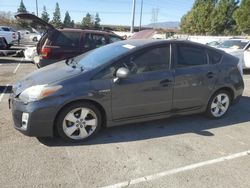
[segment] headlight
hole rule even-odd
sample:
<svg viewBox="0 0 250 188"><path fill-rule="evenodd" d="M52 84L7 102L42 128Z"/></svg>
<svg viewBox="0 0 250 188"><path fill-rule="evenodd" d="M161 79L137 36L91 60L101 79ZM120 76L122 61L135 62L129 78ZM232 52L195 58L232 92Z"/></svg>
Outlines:
<svg viewBox="0 0 250 188"><path fill-rule="evenodd" d="M60 85L55 86L41 85L35 85L37 86L33 86L26 89L19 95L19 99L26 103L36 101L44 98L54 93L63 87Z"/></svg>

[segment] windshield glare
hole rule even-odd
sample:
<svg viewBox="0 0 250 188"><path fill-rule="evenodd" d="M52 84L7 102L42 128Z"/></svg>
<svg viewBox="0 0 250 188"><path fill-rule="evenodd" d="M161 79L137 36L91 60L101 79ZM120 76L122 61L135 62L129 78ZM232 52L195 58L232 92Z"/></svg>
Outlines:
<svg viewBox="0 0 250 188"><path fill-rule="evenodd" d="M75 58L75 62L76 62L85 69L93 69L104 64L130 50L126 48L121 45L113 44L111 44L88 52L81 55Z"/></svg>
<svg viewBox="0 0 250 188"><path fill-rule="evenodd" d="M243 49L247 44L248 43L240 40L225 40L227 41L223 41L219 46L221 48L226 48L239 49Z"/></svg>

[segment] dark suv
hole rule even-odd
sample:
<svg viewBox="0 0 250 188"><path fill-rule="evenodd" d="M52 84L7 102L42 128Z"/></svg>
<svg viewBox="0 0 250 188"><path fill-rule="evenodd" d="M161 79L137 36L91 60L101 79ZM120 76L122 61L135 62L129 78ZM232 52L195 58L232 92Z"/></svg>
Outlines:
<svg viewBox="0 0 250 188"><path fill-rule="evenodd" d="M32 14L26 13L20 13L16 15L16 19L17 18L30 21L33 21L43 26L47 29L39 41L37 45L37 52L39 56L35 61L38 67L43 67L61 60L71 58L91 50L110 43L123 40L120 36L116 35L113 33L102 31L93 30L73 29L56 29L50 24L44 21L36 16Z"/></svg>

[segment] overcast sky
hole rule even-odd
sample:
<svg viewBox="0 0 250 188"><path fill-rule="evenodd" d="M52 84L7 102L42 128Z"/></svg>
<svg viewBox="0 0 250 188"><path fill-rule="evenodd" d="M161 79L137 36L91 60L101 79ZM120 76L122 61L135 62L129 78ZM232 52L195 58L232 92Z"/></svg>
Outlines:
<svg viewBox="0 0 250 188"><path fill-rule="evenodd" d="M42 7L45 5L51 18L52 18L55 7L56 2L58 2L61 10L61 16L63 21L65 12L69 11L71 18L76 22L81 22L82 18L88 12L91 14L99 13L101 20L101 24L131 25L131 18L132 0L59 0L55 1L51 0L38 0L39 14L40 15L42 11ZM143 16L142 21L143 25L148 24L152 22L152 9L158 10L157 22L174 21L180 21L181 17L192 7L194 0L144 0L143 9ZM7 11L16 12L18 7L20 3L20 0L0 0L0 11ZM23 0L27 10L30 12L36 12L36 0ZM139 20L141 5L141 0L136 0L136 15L135 24L139 26Z"/></svg>

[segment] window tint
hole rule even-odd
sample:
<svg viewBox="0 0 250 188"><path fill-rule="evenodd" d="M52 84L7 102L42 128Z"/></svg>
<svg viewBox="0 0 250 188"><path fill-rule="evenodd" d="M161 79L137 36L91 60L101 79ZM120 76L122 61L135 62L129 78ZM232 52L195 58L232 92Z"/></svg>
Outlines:
<svg viewBox="0 0 250 188"><path fill-rule="evenodd" d="M163 69L167 69L169 68L170 54L170 48L169 46L167 47L161 47L148 50L144 52L136 57L133 57L127 65L129 67L132 74L137 74L154 71L158 71Z"/></svg>
<svg viewBox="0 0 250 188"><path fill-rule="evenodd" d="M211 64L215 64L220 62L222 55L219 53L215 51L211 50L207 50L207 51L209 58L209 63Z"/></svg>
<svg viewBox="0 0 250 188"><path fill-rule="evenodd" d="M97 48L103 46L107 44L107 41L104 35L98 34L94 34L88 33L85 35L84 46L85 48L89 48L92 49Z"/></svg>
<svg viewBox="0 0 250 188"><path fill-rule="evenodd" d="M140 74L148 72L164 70L169 69L170 57L170 48L169 46L167 47L163 47L155 48L150 50L144 51L136 56L132 55L131 55L108 67L99 72L94 78L95 79L105 79L114 77L114 75L117 69L121 67L125 67L129 69L130 70L130 74Z"/></svg>
<svg viewBox="0 0 250 188"><path fill-rule="evenodd" d="M199 48L193 47L189 45L177 45L177 66L180 67L200 65L207 64L207 56L205 52L206 51L201 48Z"/></svg>
<svg viewBox="0 0 250 188"><path fill-rule="evenodd" d="M116 36L110 36L110 43L121 41L122 39Z"/></svg>
<svg viewBox="0 0 250 188"><path fill-rule="evenodd" d="M72 47L77 46L79 45L80 35L81 37L81 32L58 32L56 33L57 37L56 39L53 43L53 45L60 46L67 46Z"/></svg>

